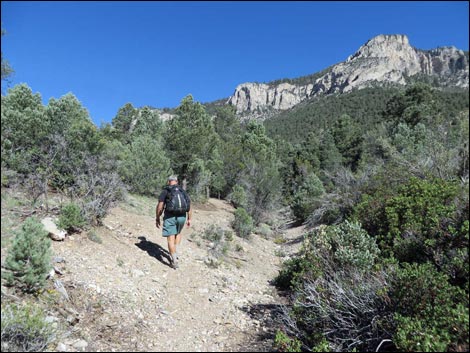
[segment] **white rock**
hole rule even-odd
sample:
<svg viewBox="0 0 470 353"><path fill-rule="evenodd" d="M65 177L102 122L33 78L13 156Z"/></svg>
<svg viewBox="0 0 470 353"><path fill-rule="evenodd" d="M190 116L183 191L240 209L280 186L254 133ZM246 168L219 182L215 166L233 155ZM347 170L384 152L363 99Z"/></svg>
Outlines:
<svg viewBox="0 0 470 353"><path fill-rule="evenodd" d="M132 271L132 275L135 277L141 277L145 276L145 273L142 271L138 269L133 269Z"/></svg>
<svg viewBox="0 0 470 353"><path fill-rule="evenodd" d="M79 340L73 344L73 347L80 350L83 349L85 349L88 345L89 344L85 341L83 340Z"/></svg>
<svg viewBox="0 0 470 353"><path fill-rule="evenodd" d="M59 343L56 348L57 351L60 352L67 352L67 350L68 350L66 345L63 343Z"/></svg>
<svg viewBox="0 0 470 353"><path fill-rule="evenodd" d="M51 217L47 217L43 219L42 218L41 222L48 233L50 238L53 240L58 241L63 241L68 233L64 230L59 230L54 222Z"/></svg>

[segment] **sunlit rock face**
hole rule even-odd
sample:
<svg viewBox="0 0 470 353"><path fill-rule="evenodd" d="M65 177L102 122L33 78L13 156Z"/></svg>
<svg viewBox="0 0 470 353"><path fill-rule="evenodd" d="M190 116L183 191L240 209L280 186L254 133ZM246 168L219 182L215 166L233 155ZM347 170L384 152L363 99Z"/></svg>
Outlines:
<svg viewBox="0 0 470 353"><path fill-rule="evenodd" d="M281 83L276 85L259 83L244 83L237 86L233 95L226 102L236 107L237 114L246 113L267 109L282 110L288 109L308 98L320 95L336 93L344 93L378 84L383 85L388 83L397 84L405 84L408 77L420 74L432 76L443 86L469 87L469 73L468 54L454 47L442 47L431 50L422 50L411 47L407 35L379 35L366 42L357 52L347 58L347 60L331 67L324 75L318 78L314 82L304 85L298 85L287 83Z"/></svg>

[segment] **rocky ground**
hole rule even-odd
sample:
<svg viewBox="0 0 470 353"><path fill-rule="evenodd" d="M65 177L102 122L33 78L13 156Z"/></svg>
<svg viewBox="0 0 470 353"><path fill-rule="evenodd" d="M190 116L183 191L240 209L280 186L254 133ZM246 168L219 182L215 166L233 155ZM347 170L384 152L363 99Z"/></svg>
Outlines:
<svg viewBox="0 0 470 353"><path fill-rule="evenodd" d="M211 199L205 205L195 205L191 227L184 227L180 255L180 267L176 270L170 267L166 241L154 224L154 205L136 199L111 210L102 227L70 236L61 242L52 242L56 272L54 279L57 310L51 313L50 320L59 322L66 320L68 327L56 347L56 351L167 351L171 352L224 351L271 351L276 325L273 319L283 302L272 283L284 259L298 249L303 228L291 228L274 235L253 235L248 239L232 236L217 240L203 238L204 231L212 226L219 230L229 230L234 208L224 201Z"/></svg>

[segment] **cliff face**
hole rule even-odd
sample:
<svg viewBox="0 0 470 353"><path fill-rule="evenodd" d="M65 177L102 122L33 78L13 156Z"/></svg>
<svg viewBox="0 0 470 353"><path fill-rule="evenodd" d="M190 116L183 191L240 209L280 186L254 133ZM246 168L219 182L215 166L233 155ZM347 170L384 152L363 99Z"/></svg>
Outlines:
<svg viewBox="0 0 470 353"><path fill-rule="evenodd" d="M324 74L313 82L305 85L298 85L287 83L283 83L276 85L249 83L240 84L226 103L236 106L237 113L241 114L268 109L283 110L290 108L308 98L320 95L336 93L345 93L355 89L365 88L373 84L383 84L388 83L405 84L407 77L419 74L433 76L444 86L469 87L469 67L468 58L463 51L452 47L443 47L428 51L412 48L406 35L379 35L361 46L357 52L349 57L343 62L335 65Z"/></svg>
<svg viewBox="0 0 470 353"><path fill-rule="evenodd" d="M310 95L314 85L310 84L303 86L298 86L287 83L283 83L273 87L266 84L250 83L246 83L238 86L235 91L234 95L230 97L228 103L237 106L237 114L246 111L252 111L264 107L271 107L277 110L285 110L299 103Z"/></svg>

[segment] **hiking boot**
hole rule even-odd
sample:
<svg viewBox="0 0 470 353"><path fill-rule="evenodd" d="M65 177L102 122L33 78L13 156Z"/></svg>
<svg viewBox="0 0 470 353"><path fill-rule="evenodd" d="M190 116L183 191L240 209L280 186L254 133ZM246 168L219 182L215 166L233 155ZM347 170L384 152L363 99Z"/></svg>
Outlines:
<svg viewBox="0 0 470 353"><path fill-rule="evenodd" d="M178 261L176 257L172 258L171 264L172 268L177 269L179 266Z"/></svg>

